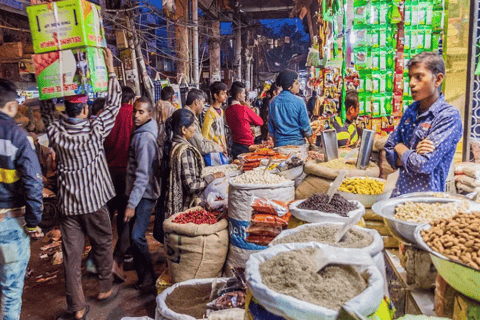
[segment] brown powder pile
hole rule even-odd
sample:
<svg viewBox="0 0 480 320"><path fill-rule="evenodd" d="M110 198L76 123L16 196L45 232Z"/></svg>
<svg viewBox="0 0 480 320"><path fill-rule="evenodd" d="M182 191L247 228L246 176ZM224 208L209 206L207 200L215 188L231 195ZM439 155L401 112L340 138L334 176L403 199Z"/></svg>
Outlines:
<svg viewBox="0 0 480 320"><path fill-rule="evenodd" d="M361 293L367 288L367 283L355 268L351 266L344 266L336 265L328 266L319 273L317 273L316 263L312 260L311 256L315 253L316 249L312 248L308 248L281 253L260 265L260 273L262 278L262 282L269 288L279 293L291 296L303 301L328 308L333 310L337 310L345 303Z"/></svg>
<svg viewBox="0 0 480 320"><path fill-rule="evenodd" d="M202 319L206 313L207 305L210 301L210 296L213 284L209 283L193 286L182 286L176 289L169 295L167 297L165 302L169 309L179 314L185 314L193 317L197 319Z"/></svg>
<svg viewBox="0 0 480 320"><path fill-rule="evenodd" d="M315 242L324 243L338 247L351 248L365 248L373 243L373 237L365 231L360 230L350 229L344 237L336 245L334 236L339 227L335 225L323 225L321 226L308 228L296 233L277 240L273 240L272 244L291 243L300 243Z"/></svg>

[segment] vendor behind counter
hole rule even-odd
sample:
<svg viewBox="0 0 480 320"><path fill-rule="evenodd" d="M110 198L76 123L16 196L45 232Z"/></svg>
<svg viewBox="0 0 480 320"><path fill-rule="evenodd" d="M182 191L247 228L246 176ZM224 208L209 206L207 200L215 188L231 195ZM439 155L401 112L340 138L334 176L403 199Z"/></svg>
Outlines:
<svg viewBox="0 0 480 320"><path fill-rule="evenodd" d="M337 115L332 117L331 120L330 128L324 128L326 129L330 129L333 127L337 132L338 147L355 147L359 140L359 134L361 134L361 128L357 128L356 124L355 122L359 115L359 100L357 91L353 90L348 90L345 97L346 120L343 122L341 116Z"/></svg>

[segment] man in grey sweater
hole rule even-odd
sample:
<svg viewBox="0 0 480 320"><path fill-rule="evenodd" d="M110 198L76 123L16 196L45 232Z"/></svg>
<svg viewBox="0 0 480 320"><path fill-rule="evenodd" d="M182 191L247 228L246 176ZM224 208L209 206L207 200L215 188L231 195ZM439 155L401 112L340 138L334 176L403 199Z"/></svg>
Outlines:
<svg viewBox="0 0 480 320"><path fill-rule="evenodd" d="M134 260L134 265L138 276L138 280L136 288L145 293L155 292L155 278L152 264L147 242L145 235L149 224L153 207L160 194L159 169L159 155L157 143L158 129L157 122L153 119L154 109L150 100L145 97L141 97L134 104L133 116L135 128L131 137L128 158L126 181L126 195L128 198L128 204L125 213L125 222L130 222L132 226L131 240L132 242L132 253Z"/></svg>

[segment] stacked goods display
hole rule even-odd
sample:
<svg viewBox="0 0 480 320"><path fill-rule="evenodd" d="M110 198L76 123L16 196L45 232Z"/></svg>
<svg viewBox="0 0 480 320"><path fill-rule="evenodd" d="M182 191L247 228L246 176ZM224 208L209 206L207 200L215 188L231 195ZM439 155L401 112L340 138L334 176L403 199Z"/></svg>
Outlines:
<svg viewBox="0 0 480 320"><path fill-rule="evenodd" d="M480 164L469 162L458 163L454 164L454 169L455 177L457 192L465 194L466 193L478 192L480 189Z"/></svg>
<svg viewBox="0 0 480 320"><path fill-rule="evenodd" d="M39 88L40 100L48 99L74 95L101 92L106 91L108 86L108 78L102 49L91 47L82 48L39 54L35 54L33 58L37 79L37 83Z"/></svg>
<svg viewBox="0 0 480 320"><path fill-rule="evenodd" d="M384 281L378 269L367 253L360 249L336 248L317 243L297 243L278 245L252 255L247 263L246 276L249 289L256 301L247 299L247 315L251 315L253 319L257 319L257 307L253 307L258 302L266 311L280 317L288 319L335 319L341 306L366 317L375 313L383 299ZM329 265L318 272L318 259L343 261L342 265L336 264ZM354 267L356 258L361 258L370 263Z"/></svg>
<svg viewBox="0 0 480 320"><path fill-rule="evenodd" d="M196 207L181 213L177 213L166 219L164 223L166 254L168 266L172 279L174 283L180 282L191 279L196 279L217 277L221 275L223 267L228 251L228 223L226 219L217 220L217 216L207 211L200 207Z"/></svg>
<svg viewBox="0 0 480 320"><path fill-rule="evenodd" d="M99 6L85 0L67 0L27 7L28 16L32 35L34 54L33 59L39 90L40 100L76 95L84 95L106 91L108 84L107 72L101 47L106 47L105 35Z"/></svg>
<svg viewBox="0 0 480 320"><path fill-rule="evenodd" d="M55 2L27 7L27 10L35 53L42 53L88 46L93 47L106 47L105 33L103 26L103 21L100 13L101 7L86 0L65 0L63 1Z"/></svg>
<svg viewBox="0 0 480 320"><path fill-rule="evenodd" d="M262 160L271 160L269 159L278 160L283 160L287 159L287 156L267 148L261 148L254 152L238 157L241 159L243 171L249 171L260 166Z"/></svg>
<svg viewBox="0 0 480 320"><path fill-rule="evenodd" d="M273 174L250 171L230 180L228 201L228 216L229 224L230 244L226 267L227 275L233 267L244 267L249 255L253 252L265 249L267 244L282 230L287 227L289 219L288 209L286 204L294 199L294 182ZM255 201L258 198L263 199Z"/></svg>

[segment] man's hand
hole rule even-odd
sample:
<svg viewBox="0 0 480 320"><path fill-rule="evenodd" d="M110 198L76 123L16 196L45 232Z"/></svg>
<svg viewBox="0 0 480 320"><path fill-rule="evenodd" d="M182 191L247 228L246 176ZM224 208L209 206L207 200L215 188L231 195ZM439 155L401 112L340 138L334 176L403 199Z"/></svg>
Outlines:
<svg viewBox="0 0 480 320"><path fill-rule="evenodd" d="M217 172L213 174L213 177L216 179L225 177L225 173L221 172Z"/></svg>
<svg viewBox="0 0 480 320"><path fill-rule="evenodd" d="M135 208L127 207L125 211L124 218L124 223L127 223L134 217L135 213Z"/></svg>
<svg viewBox="0 0 480 320"><path fill-rule="evenodd" d="M106 66L108 73L114 73L113 59L113 55L110 49L108 48L104 48L104 53Z"/></svg>
<svg viewBox="0 0 480 320"><path fill-rule="evenodd" d="M32 239L39 239L44 237L44 235L41 228L37 226L38 227L30 228L25 227L25 230L28 236Z"/></svg>
<svg viewBox="0 0 480 320"><path fill-rule="evenodd" d="M427 139L424 139L418 144L416 148L416 152L421 155L423 155L427 153L432 153L435 151L435 147L432 141Z"/></svg>

